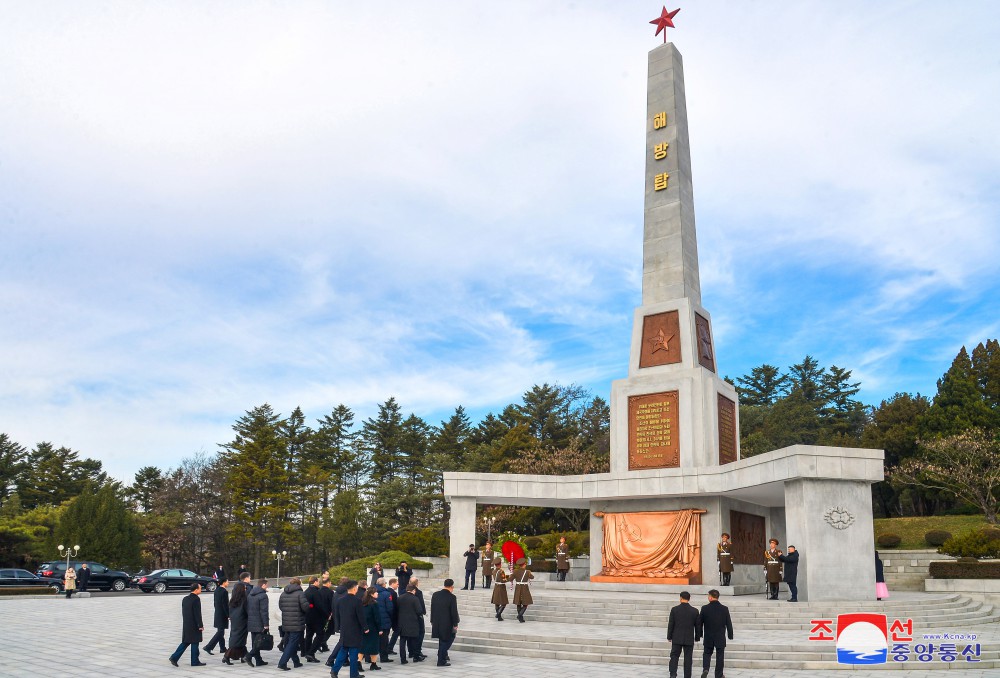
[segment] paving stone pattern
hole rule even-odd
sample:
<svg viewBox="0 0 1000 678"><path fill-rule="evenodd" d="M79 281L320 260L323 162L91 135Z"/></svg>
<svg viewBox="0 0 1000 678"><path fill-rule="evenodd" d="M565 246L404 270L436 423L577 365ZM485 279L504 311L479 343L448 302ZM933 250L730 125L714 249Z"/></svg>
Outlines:
<svg viewBox="0 0 1000 678"><path fill-rule="evenodd" d="M100 597L87 600L57 598L0 600L3 641L0 645L0 676L91 676L105 678L196 675L209 676L286 675L275 671L278 652L267 653L268 667L223 666L219 656L200 655L207 667L190 667L186 653L177 669L166 660L179 641L181 595L123 595L119 597ZM664 678L667 668L661 665L594 662L552 658L529 658L452 650L452 667L438 668L431 661L403 666L397 663L385 664L383 672L367 672L368 677L425 676L542 675L548 678L576 678L592 676L627 676L631 678ZM532 620L533 615L543 615L543 602L555 610L557 601L547 593L537 608L528 611L529 623L519 625L512 615L502 625L485 613L487 592L480 590L458 593L463 615L460 635L488 637L501 634L535 640L554 637L592 639L597 643L622 639L645 640L666 645L664 628L611 625L594 620L586 624ZM734 600L729 601L741 620L736 625L737 642L758 644L763 648L802 643L802 630L741 630L740 624L767 610L763 601ZM753 668L726 668L728 678L794 678L848 676L867 678L888 674L884 671L792 670L775 665L772 669L764 665ZM1000 623L986 622L975 626L984 644L996 649L1000 643ZM954 667L965 678L999 677L1000 668L974 668L972 664ZM323 664L307 664L290 675L324 677L330 674ZM894 670L887 675L934 678L944 675L940 670L916 670ZM935 599L929 595L912 593L899 595L896 600L919 606ZM583 610L585 601L575 598L564 601L566 606ZM203 617L211 621L211 598L203 599ZM695 675L700 676L700 662L696 648ZM628 601L630 596L622 594L615 599ZM426 650L433 660L433 647Z"/></svg>

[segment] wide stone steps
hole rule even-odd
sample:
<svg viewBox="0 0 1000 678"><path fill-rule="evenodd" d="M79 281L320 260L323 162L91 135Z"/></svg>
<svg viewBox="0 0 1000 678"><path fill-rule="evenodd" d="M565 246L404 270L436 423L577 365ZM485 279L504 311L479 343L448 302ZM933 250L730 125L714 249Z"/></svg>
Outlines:
<svg viewBox="0 0 1000 678"><path fill-rule="evenodd" d="M627 664L666 665L669 660L669 648L665 640L656 642L593 638L589 639L547 636L537 631L529 636L513 633L463 630L452 647L459 651L534 658ZM726 650L726 665L735 668L781 670L785 669L816 670L851 669L855 667L837 663L835 648L832 643L799 644L757 644L730 642ZM979 663L955 662L950 667L987 669L1000 668L1000 649L983 647ZM914 659L907 663L907 668L933 669L948 669L950 664L936 661L918 664ZM873 670L900 669L900 664L891 661L887 664L858 667ZM696 664L700 664L700 646L696 650ZM436 641L429 641L429 647L436 647ZM530 625L520 625L527 633Z"/></svg>
<svg viewBox="0 0 1000 678"><path fill-rule="evenodd" d="M730 605L730 611L735 625L741 628L759 630L793 630L811 628L810 620L820 618L836 618L837 614L861 611L884 613L890 617L909 618L920 628L939 628L947 626L962 626L1000 621L1000 613L991 606L970 599L954 595L914 603L851 605L837 606L813 604L793 604L780 601L750 606ZM645 605L602 603L565 599L558 602L540 600L529 609L529 616L536 621L582 624L613 624L641 627L666 627L668 611L673 602ZM480 600L464 595L460 600L460 609L465 613L480 617L492 616L495 608L484 598Z"/></svg>
<svg viewBox="0 0 1000 678"><path fill-rule="evenodd" d="M528 623L519 625L513 605L506 609L504 623L493 621L494 610L487 592L458 592L463 625L454 646L455 650L512 656L611 663L663 665L669 661L669 649L665 639L668 610L678 601L675 595L636 596L628 594L615 598L604 595L589 596L579 592L537 591L526 616ZM920 643L923 632L959 632L982 633L985 625L1000 622L1000 613L994 607L955 593L882 601L797 603L731 597L724 600L732 615L738 640L727 645L726 664L736 668L778 671L788 669L810 670L851 669L851 665L838 664L834 642L808 642L813 618L833 619L835 629L837 614L856 612L884 613L890 618L914 619L914 639L910 646ZM911 662L859 667L874 670L970 668L1000 670L1000 644L982 643L981 662Z"/></svg>

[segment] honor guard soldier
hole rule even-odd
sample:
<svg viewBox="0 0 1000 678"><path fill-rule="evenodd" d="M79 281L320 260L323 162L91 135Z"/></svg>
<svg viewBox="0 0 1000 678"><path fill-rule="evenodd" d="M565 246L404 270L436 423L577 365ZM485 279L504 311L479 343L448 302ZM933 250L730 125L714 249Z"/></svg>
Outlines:
<svg viewBox="0 0 1000 678"><path fill-rule="evenodd" d="M734 570L733 556L732 553L733 546L730 540L730 535L727 533L722 533L721 540L717 545L717 559L719 563L719 569L721 577L721 584L724 586L730 586L731 575Z"/></svg>
<svg viewBox="0 0 1000 678"><path fill-rule="evenodd" d="M487 541L481 555L481 569L484 580L484 588L490 589L492 578L493 564L496 554L493 549L491 541Z"/></svg>
<svg viewBox="0 0 1000 678"><path fill-rule="evenodd" d="M491 602L495 607L496 612L495 614L497 621L503 621L502 614L509 602L506 584L510 579L503 568L503 562L502 558L496 558L493 563L492 571L493 587Z"/></svg>
<svg viewBox="0 0 1000 678"><path fill-rule="evenodd" d="M514 582L514 591L513 602L517 608L517 617L519 622L525 623L524 613L528 607L533 601L530 591L529 582L534 578L532 573L527 567L527 560L523 557L516 560L516 568L512 574L512 578Z"/></svg>
<svg viewBox="0 0 1000 678"><path fill-rule="evenodd" d="M766 580L770 591L769 600L778 600L778 596L779 584L782 579L782 564L779 559L783 552L778 549L778 541L772 538L769 542L769 549L764 552L764 565L766 572Z"/></svg>
<svg viewBox="0 0 1000 678"><path fill-rule="evenodd" d="M569 558L569 548L565 537L560 537L560 541L556 548L557 572L557 577L558 581L565 581L570 567Z"/></svg>

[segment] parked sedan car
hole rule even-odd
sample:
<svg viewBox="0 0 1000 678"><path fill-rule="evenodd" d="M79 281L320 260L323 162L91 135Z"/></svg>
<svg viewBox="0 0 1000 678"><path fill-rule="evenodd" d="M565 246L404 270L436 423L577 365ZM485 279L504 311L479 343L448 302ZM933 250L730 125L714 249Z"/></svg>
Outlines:
<svg viewBox="0 0 1000 678"><path fill-rule="evenodd" d="M218 583L210 577L199 575L191 571L183 569L159 569L139 578L136 584L137 588L147 593L151 592L164 593L170 590L189 590L192 583L199 583L206 590L210 592L214 591Z"/></svg>
<svg viewBox="0 0 1000 678"><path fill-rule="evenodd" d="M39 588L48 587L57 590L61 590L62 582L56 578L48 577L42 577L23 569L2 569L0 572L0 588L23 587L35 587Z"/></svg>
<svg viewBox="0 0 1000 678"><path fill-rule="evenodd" d="M123 591L129 586L130 578L126 572L111 569L101 564L90 561L78 561L70 560L69 564L79 574L81 564L86 562L91 572L88 588L106 591L113 590L117 592ZM55 561L41 564L35 574L41 577L51 577L63 581L65 577L66 567L66 561Z"/></svg>

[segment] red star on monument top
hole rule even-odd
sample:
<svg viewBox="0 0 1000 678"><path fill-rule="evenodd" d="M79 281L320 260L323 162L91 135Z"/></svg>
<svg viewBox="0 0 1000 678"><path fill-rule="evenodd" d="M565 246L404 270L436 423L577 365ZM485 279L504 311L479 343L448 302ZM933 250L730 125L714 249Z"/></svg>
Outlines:
<svg viewBox="0 0 1000 678"><path fill-rule="evenodd" d="M661 14L659 17L649 22L649 23L658 26L655 35L659 35L662 30L664 34L664 44L666 41L667 35L665 29L668 27L674 28L675 26L672 20L675 15L680 11L680 8L676 9L671 12L667 11L665 6L663 6Z"/></svg>

